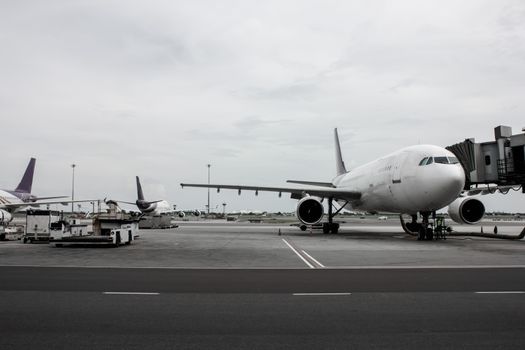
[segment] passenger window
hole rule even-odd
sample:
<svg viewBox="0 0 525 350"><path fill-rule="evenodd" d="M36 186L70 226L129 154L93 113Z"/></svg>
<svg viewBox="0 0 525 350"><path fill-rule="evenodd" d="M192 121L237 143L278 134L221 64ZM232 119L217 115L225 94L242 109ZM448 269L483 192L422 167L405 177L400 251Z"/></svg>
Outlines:
<svg viewBox="0 0 525 350"><path fill-rule="evenodd" d="M433 157L429 157L427 163L426 161L426 165L432 164L433 162Z"/></svg>
<svg viewBox="0 0 525 350"><path fill-rule="evenodd" d="M428 158L429 157L426 157L424 158L420 161L419 166L425 165Z"/></svg>
<svg viewBox="0 0 525 350"><path fill-rule="evenodd" d="M485 165L488 166L491 164L491 159L490 155L486 155L485 158Z"/></svg>

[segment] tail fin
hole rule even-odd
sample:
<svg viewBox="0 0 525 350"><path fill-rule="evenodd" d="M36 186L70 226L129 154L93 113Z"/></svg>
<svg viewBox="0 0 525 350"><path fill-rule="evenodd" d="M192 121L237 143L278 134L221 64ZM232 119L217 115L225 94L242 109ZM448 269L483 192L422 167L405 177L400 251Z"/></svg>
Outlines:
<svg viewBox="0 0 525 350"><path fill-rule="evenodd" d="M340 145L337 128L335 128L334 131L335 142L336 160L336 171L338 176L343 174L347 172L344 162L342 158L341 150Z"/></svg>
<svg viewBox="0 0 525 350"><path fill-rule="evenodd" d="M31 193L34 172L36 160L35 158L31 158L23 176L21 181L15 190L16 192Z"/></svg>
<svg viewBox="0 0 525 350"><path fill-rule="evenodd" d="M137 193L138 200L144 200L144 197L140 181L138 176L136 176L137 192Z"/></svg>

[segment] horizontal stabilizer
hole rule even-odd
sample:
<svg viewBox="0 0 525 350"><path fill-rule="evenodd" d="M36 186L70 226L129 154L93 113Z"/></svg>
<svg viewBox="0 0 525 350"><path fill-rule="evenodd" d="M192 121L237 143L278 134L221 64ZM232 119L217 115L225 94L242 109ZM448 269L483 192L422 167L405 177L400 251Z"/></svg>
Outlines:
<svg viewBox="0 0 525 350"><path fill-rule="evenodd" d="M294 183L299 184L316 186L325 187L335 188L335 187L332 183L328 182L317 182L311 181L293 180L287 180L288 183Z"/></svg>

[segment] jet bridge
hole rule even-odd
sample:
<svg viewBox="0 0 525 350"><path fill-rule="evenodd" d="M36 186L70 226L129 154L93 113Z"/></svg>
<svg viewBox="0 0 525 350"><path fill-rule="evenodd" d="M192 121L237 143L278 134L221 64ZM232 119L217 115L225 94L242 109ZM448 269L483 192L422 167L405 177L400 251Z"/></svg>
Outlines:
<svg viewBox="0 0 525 350"><path fill-rule="evenodd" d="M499 126L494 129L495 141L476 143L474 138L468 139L462 142L446 147L450 151L456 155L465 170L466 178L465 190L467 190L484 185L494 184L498 186L495 190L505 193L512 189L517 190L521 189L525 194L525 127L520 134L512 135L512 131L511 127L505 126Z"/></svg>

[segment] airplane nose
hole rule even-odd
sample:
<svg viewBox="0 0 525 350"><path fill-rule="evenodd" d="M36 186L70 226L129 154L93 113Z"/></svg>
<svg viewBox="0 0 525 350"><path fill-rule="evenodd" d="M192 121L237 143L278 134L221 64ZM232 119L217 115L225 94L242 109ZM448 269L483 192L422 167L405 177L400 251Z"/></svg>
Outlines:
<svg viewBox="0 0 525 350"><path fill-rule="evenodd" d="M463 189L465 184L465 175L463 169L460 165L455 166L443 167L441 175L438 181L439 185L435 188L440 193L436 196L440 198L441 205L445 206L449 204L457 198Z"/></svg>
<svg viewBox="0 0 525 350"><path fill-rule="evenodd" d="M463 169L461 165L456 165L454 170L456 170L449 175L449 187L452 191L454 188L458 195L459 195L464 188L465 184L465 174Z"/></svg>

